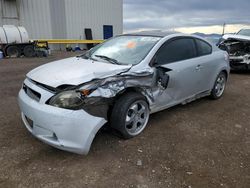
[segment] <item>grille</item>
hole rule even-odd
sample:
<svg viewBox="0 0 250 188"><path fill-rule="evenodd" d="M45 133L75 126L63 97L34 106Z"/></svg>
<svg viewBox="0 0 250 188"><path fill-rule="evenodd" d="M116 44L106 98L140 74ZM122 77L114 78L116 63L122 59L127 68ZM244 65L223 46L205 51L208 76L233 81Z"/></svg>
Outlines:
<svg viewBox="0 0 250 188"><path fill-rule="evenodd" d="M48 86L44 84L37 82L33 80L29 79L31 82L35 84L41 88L42 88L48 91L53 93L58 92L58 89L54 88L50 86Z"/></svg>
<svg viewBox="0 0 250 188"><path fill-rule="evenodd" d="M24 84L23 83L23 88L25 92L29 97L38 102L40 101L41 95L41 94L35 91Z"/></svg>

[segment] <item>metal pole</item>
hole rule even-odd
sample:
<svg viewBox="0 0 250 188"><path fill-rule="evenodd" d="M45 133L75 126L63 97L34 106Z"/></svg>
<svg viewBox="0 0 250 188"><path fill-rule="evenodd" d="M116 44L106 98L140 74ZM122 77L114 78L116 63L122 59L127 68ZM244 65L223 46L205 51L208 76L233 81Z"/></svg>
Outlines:
<svg viewBox="0 0 250 188"><path fill-rule="evenodd" d="M223 31L222 35L226 34L225 33L226 22L225 24L224 22L223 27Z"/></svg>

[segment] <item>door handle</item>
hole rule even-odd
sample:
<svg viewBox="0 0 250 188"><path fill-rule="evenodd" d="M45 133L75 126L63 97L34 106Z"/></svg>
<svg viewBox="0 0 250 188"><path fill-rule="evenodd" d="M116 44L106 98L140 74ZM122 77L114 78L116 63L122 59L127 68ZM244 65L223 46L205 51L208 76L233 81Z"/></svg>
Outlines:
<svg viewBox="0 0 250 188"><path fill-rule="evenodd" d="M197 65L195 69L198 71L199 70L201 70L202 66L201 65Z"/></svg>

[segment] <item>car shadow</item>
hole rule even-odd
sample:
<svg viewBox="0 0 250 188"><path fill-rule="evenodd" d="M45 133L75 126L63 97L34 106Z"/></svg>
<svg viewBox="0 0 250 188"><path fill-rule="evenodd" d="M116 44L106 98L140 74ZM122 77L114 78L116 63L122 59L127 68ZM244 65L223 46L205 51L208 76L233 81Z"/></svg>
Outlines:
<svg viewBox="0 0 250 188"><path fill-rule="evenodd" d="M235 74L248 75L250 74L250 70L231 70L230 72L231 74Z"/></svg>

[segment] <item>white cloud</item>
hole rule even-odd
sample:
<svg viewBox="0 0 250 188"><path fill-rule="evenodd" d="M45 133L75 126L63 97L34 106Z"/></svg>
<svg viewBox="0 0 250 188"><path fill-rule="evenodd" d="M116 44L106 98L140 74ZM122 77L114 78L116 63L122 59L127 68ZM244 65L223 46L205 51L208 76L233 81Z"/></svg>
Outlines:
<svg viewBox="0 0 250 188"><path fill-rule="evenodd" d="M195 30L200 30L208 32L212 32L220 33L221 28L220 26L225 22L230 25L228 28L229 32L235 29L250 23L249 16L250 18L250 1L246 0L212 0L208 1L200 0L136 0L124 0L124 28L125 32L135 31L136 30L143 30L158 29L165 30L169 29L178 28L178 30L184 30L188 31Z"/></svg>

